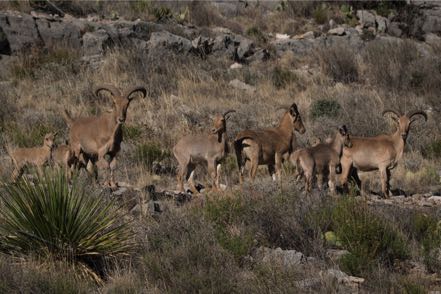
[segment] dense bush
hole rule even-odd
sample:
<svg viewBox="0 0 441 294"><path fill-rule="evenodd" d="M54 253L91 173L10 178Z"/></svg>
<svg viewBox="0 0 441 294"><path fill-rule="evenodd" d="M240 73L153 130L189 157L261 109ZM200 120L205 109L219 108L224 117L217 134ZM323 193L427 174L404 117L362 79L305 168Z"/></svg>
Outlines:
<svg viewBox="0 0 441 294"><path fill-rule="evenodd" d="M341 109L340 105L337 101L329 100L316 100L311 106L311 108L310 113L312 118L315 119L325 116L333 118L337 117Z"/></svg>
<svg viewBox="0 0 441 294"><path fill-rule="evenodd" d="M284 88L295 81L297 78L295 74L288 70L286 70L278 66L276 66L273 70L271 76L273 85L278 89Z"/></svg>

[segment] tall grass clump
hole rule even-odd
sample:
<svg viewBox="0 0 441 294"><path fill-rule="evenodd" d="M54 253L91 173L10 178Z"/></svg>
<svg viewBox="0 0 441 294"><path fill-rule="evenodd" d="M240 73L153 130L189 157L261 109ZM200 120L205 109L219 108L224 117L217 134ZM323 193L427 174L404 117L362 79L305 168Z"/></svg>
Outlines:
<svg viewBox="0 0 441 294"><path fill-rule="evenodd" d="M107 202L102 199L87 194L76 181L70 188L64 175L59 172L52 174L48 172L33 183L25 178L14 184L4 184L0 193L2 203L0 229L0 250L10 255L23 257L30 256L40 258L44 260L61 260L79 267L80 273L99 280L96 272L101 273L103 269L98 265L102 265L106 258L127 253L132 245L131 240L131 233L126 222L121 221L121 216L115 203L111 201Z"/></svg>
<svg viewBox="0 0 441 294"><path fill-rule="evenodd" d="M334 45L330 47L319 51L318 56L319 64L323 73L329 76L333 81L338 82L348 83L357 81L359 78L358 69L358 65L355 52L349 46L339 45Z"/></svg>
<svg viewBox="0 0 441 294"><path fill-rule="evenodd" d="M404 41L391 41L387 42L373 41L368 44L363 53L364 75L367 81L371 84L382 87L386 89L395 89L405 90L439 92L439 84L441 81L441 62L439 58L423 56L414 42L406 40Z"/></svg>
<svg viewBox="0 0 441 294"><path fill-rule="evenodd" d="M387 267L392 267L396 260L406 260L409 256L409 249L403 234L386 220L369 210L366 204L351 198L346 198L339 201L339 202L332 211L332 225L336 233L342 244L350 253L345 255L341 260L341 266L343 270L353 275L361 275L374 269L376 265L381 264Z"/></svg>

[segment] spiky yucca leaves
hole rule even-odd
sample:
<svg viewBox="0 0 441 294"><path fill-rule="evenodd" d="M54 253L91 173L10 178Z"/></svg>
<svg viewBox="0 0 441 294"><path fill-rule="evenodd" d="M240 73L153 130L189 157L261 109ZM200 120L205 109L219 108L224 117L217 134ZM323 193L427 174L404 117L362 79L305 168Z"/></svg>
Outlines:
<svg viewBox="0 0 441 294"><path fill-rule="evenodd" d="M76 181L70 188L65 177L62 173L58 172L53 174L47 173L41 177L34 183L24 178L15 184L4 184L0 193L0 197L3 203L0 212L0 250L6 253L20 256L29 255L71 262L81 266L96 264L104 258L128 253L132 246L132 234L127 224L122 219L116 204L112 201L106 201L92 195L87 195Z"/></svg>

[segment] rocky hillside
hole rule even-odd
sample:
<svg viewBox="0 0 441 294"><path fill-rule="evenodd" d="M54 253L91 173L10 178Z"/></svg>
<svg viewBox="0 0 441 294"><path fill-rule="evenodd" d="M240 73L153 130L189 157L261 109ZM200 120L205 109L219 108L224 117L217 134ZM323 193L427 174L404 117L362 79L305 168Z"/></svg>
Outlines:
<svg viewBox="0 0 441 294"><path fill-rule="evenodd" d="M373 10L350 10L351 15L358 20L358 25L337 24L332 18L325 25L319 25L313 30L297 35L290 35L273 32L263 36L269 40L262 49L252 38L237 34L228 29L219 27L204 29L189 24L157 23L138 19L134 21L101 19L97 16L91 15L85 18L76 18L66 14L61 17L57 14L50 14L42 12L32 12L28 14L12 11L0 11L0 52L3 60L23 52L33 47L50 47L57 43L80 51L84 61L96 60L113 48L135 48L148 51L161 50L172 50L181 54L192 54L203 56L212 54L223 55L240 63L247 63L267 60L273 55L279 58L285 51L291 51L296 55L304 55L314 49L328 47L337 44L346 44L357 50L374 38L387 41L402 37L411 37L423 41L419 46L423 53L428 47L439 43L441 30L441 5L435 1L433 3L418 2L401 14L390 13L387 17L379 15ZM227 14L239 4L219 1L214 3L221 13ZM269 7L265 7L265 13L270 14ZM408 22L403 22L404 16Z"/></svg>
<svg viewBox="0 0 441 294"><path fill-rule="evenodd" d="M71 257L71 242L51 257L54 246L45 247L49 242L27 239L39 245L15 255L13 248L2 246L7 240L0 238L0 265L0 289L5 292L158 293L294 293L298 292L415 293L441 290L441 217L439 209L441 204L441 5L435 1L340 1L336 2L298 1L118 1L52 1L0 2L0 180L8 184L12 167L5 148L38 146L47 132L59 131L57 143L62 144L68 137L68 127L61 114L65 108L75 117L95 115L113 108L109 96L94 96L93 87L103 84L111 84L123 91L135 85L145 85L148 97L132 99L123 129L124 137L115 173L120 186L117 190L105 189L81 171L73 187L85 187L84 195L97 201L97 210L115 208L116 224L126 223L131 248L119 254L102 255L103 259ZM222 193L210 192L210 180L204 168L196 169L196 179L203 194L175 193L177 164L171 150L179 138L188 133L206 133L211 127L213 115L232 109L237 110L226 123L230 140L242 129L275 126L282 113L279 108L297 103L306 132L295 136L298 147L308 146L319 140L325 141L344 123L354 136L371 136L393 132L395 123L380 113L388 107L402 113L421 109L428 114L428 121L419 120L411 125L403 157L393 170L391 184L394 196L389 199L379 198L380 184L378 172L361 173L363 191L353 184L348 194L331 197L326 189L305 195L303 184L294 181L294 170L288 163L284 166L282 188L272 182L265 168L259 169L255 183L239 188L237 164L233 154L228 155L222 165ZM0 191L2 211L7 207L4 186ZM0 213L0 237L3 233L5 214Z"/></svg>

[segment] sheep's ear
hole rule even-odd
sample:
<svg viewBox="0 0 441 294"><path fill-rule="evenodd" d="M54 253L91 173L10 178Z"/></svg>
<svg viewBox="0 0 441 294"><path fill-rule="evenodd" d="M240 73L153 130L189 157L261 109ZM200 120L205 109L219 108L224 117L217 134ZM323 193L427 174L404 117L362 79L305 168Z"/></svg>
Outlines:
<svg viewBox="0 0 441 294"><path fill-rule="evenodd" d="M292 116L294 116L294 117L298 115L298 109L296 104L294 102L290 107L289 111Z"/></svg>
<svg viewBox="0 0 441 294"><path fill-rule="evenodd" d="M340 127L339 130L340 134L344 136L346 135L348 131L347 130L346 126L344 125Z"/></svg>

